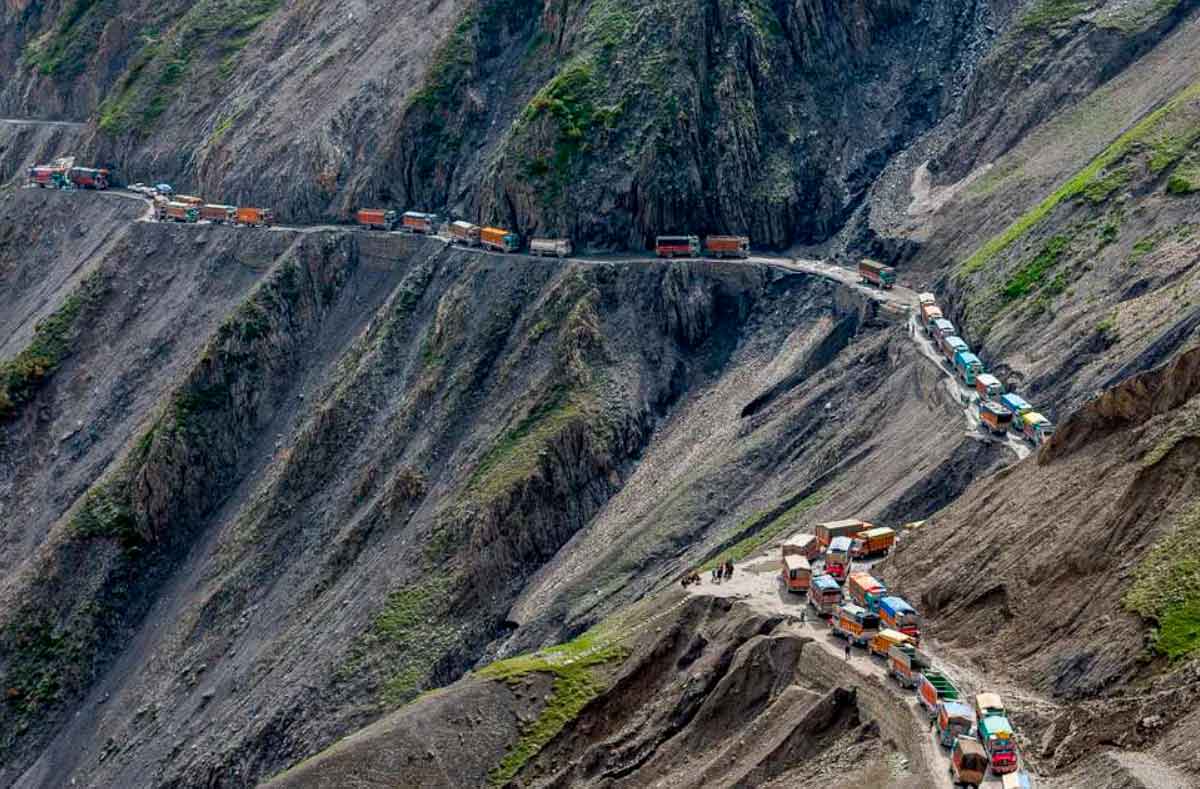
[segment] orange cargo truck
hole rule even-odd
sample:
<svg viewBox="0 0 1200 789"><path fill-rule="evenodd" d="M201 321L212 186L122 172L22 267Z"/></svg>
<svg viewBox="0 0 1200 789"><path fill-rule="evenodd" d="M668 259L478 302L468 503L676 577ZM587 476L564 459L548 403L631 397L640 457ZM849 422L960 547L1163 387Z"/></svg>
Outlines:
<svg viewBox="0 0 1200 789"><path fill-rule="evenodd" d="M390 231L394 229L397 223L397 212L393 210L379 209L360 209L356 214L356 221L358 225L372 229L380 229Z"/></svg>
<svg viewBox="0 0 1200 789"><path fill-rule="evenodd" d="M881 555L886 555L894 545L896 538L896 532L888 527L873 527L863 531L854 539L853 554L856 558L868 558Z"/></svg>
<svg viewBox="0 0 1200 789"><path fill-rule="evenodd" d="M749 255L749 238L741 236L727 236L720 235L706 237L704 248L707 255L723 258L728 257L746 259Z"/></svg>
<svg viewBox="0 0 1200 789"><path fill-rule="evenodd" d="M206 204L199 207L199 218L214 223L221 224L234 221L234 217L237 209L233 206L213 204Z"/></svg>
<svg viewBox="0 0 1200 789"><path fill-rule="evenodd" d="M816 537L823 548L828 548L834 538L840 537L857 538L860 532L872 528L871 524L861 520L853 519L833 521L816 524L815 529Z"/></svg>
<svg viewBox="0 0 1200 789"><path fill-rule="evenodd" d="M273 214L270 209L246 207L238 207L235 216L235 221L237 225L254 226L270 226L273 222Z"/></svg>
<svg viewBox="0 0 1200 789"><path fill-rule="evenodd" d="M485 227L480 230L479 239L481 244L485 247L503 253L517 252L520 247L520 237L504 229L492 227Z"/></svg>
<svg viewBox="0 0 1200 789"><path fill-rule="evenodd" d="M403 213L402 220L402 228L405 232L416 233L431 235L436 234L438 225L440 222L438 216L434 214L411 211Z"/></svg>
<svg viewBox="0 0 1200 789"><path fill-rule="evenodd" d="M448 230L450 237L452 243L462 244L468 246L477 246L480 242L481 227L461 220L457 220L448 224Z"/></svg>
<svg viewBox="0 0 1200 789"><path fill-rule="evenodd" d="M782 558L782 577L789 592L807 593L810 586L811 576L811 566L807 558L802 555L785 553Z"/></svg>
<svg viewBox="0 0 1200 789"><path fill-rule="evenodd" d="M176 202L158 203L157 210L157 214L159 221L169 221L191 223L198 221L199 217L199 208L188 204Z"/></svg>

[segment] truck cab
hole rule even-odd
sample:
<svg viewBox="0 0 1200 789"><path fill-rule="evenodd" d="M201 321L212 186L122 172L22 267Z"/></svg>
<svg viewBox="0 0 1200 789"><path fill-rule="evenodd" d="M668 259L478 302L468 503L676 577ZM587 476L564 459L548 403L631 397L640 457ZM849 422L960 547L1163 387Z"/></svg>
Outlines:
<svg viewBox="0 0 1200 789"><path fill-rule="evenodd" d="M1029 411L1022 415L1022 433L1027 440L1035 446L1039 446L1046 442L1054 434L1054 426L1047 418L1037 412Z"/></svg>
<svg viewBox="0 0 1200 789"><path fill-rule="evenodd" d="M982 399L987 400L995 399L1001 396L1004 392L1004 388L999 379L992 375L987 373L982 373L976 376L976 389Z"/></svg>
<svg viewBox="0 0 1200 789"><path fill-rule="evenodd" d="M879 602L879 614L883 624L912 638L914 643L918 643L920 638L920 618L915 609L902 598L895 596L886 596Z"/></svg>
<svg viewBox="0 0 1200 789"><path fill-rule="evenodd" d="M961 352L969 352L969 346L962 338L955 335L946 335L942 340L940 344L942 353L952 362L956 355Z"/></svg>
<svg viewBox="0 0 1200 789"><path fill-rule="evenodd" d="M951 764L950 769L951 781L954 787L969 787L976 789L984 782L988 766L988 758L980 743L972 737L960 736L955 739L951 753Z"/></svg>
<svg viewBox="0 0 1200 789"><path fill-rule="evenodd" d="M878 631L880 622L879 617L866 609L854 603L848 603L840 606L832 627L834 635L848 639L850 643L865 646L874 638Z"/></svg>

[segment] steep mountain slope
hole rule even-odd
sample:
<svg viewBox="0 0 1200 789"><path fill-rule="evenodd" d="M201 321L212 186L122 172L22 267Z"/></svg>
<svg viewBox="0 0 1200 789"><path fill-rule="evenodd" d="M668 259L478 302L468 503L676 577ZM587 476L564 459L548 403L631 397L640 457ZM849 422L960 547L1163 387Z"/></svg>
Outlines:
<svg viewBox="0 0 1200 789"><path fill-rule="evenodd" d="M927 470L949 463L987 468L1009 453L963 436L961 416L897 323L861 293L821 279L748 264L560 263L453 250L434 240L336 231L261 231L134 222L94 254L49 364L14 396L5 427L7 501L3 531L11 538L0 625L0 669L7 687L3 781L23 786L55 785L67 774L81 785L199 786L215 776L239 786L286 766L423 690L451 681L483 657L573 635L680 570L722 550L767 539L811 515L891 508L893 518L924 516L938 504L912 495ZM22 190L7 199L11 220L122 197ZM19 277L47 261L74 271L70 254L27 258L16 248L7 264ZM25 306L16 364L47 343L26 324L41 312ZM914 468L892 463L895 445L921 434L923 462Z"/></svg>
<svg viewBox="0 0 1200 789"><path fill-rule="evenodd" d="M93 122L87 153L114 165L131 181L165 177L224 200L271 204L287 219L343 218L363 202L448 210L531 233L568 234L580 241L639 248L658 232L738 231L770 247L824 239L848 216L888 157L948 113L998 19L989 3L895 2L869 8L853 3L676 0L637 3L510 0L416 3L208 0L189 4L72 0L68 3L10 3L5 9L0 66L17 77L0 89L0 116L64 117Z"/></svg>

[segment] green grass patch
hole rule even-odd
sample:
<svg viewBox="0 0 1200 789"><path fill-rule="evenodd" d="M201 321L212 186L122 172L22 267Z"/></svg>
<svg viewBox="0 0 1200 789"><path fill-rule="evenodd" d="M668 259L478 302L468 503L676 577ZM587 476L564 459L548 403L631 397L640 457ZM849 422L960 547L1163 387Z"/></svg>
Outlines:
<svg viewBox="0 0 1200 789"><path fill-rule="evenodd" d="M71 80L83 73L87 66L87 62L95 52L100 37L107 23L119 11L116 0L76 0L66 6L52 29L32 40L22 53L23 61L43 75L63 81Z"/></svg>
<svg viewBox="0 0 1200 789"><path fill-rule="evenodd" d="M700 568L701 572L709 570L730 559L737 563L758 553L765 546L791 529L796 527L805 514L828 498L828 492L819 490L802 499L777 516L772 516L772 511L760 511L743 520L734 531L734 536L748 534L736 543L705 562Z"/></svg>
<svg viewBox="0 0 1200 789"><path fill-rule="evenodd" d="M1062 235L1052 237L1034 259L1014 272L1001 288L1001 296L1006 301L1013 301L1022 298L1040 286L1047 270L1057 264L1069 246L1071 240Z"/></svg>
<svg viewBox="0 0 1200 789"><path fill-rule="evenodd" d="M86 277L57 310L35 326L34 335L29 345L10 361L0 363L0 420L13 415L19 407L30 400L38 390L69 355L78 334L78 322L87 310L99 302L108 289L107 282L98 270Z"/></svg>
<svg viewBox="0 0 1200 789"><path fill-rule="evenodd" d="M1089 9L1089 3L1084 0L1035 0L1018 18L1017 25L1019 29L1027 32L1051 29L1062 25L1080 16Z"/></svg>
<svg viewBox="0 0 1200 789"><path fill-rule="evenodd" d="M541 454L547 445L573 423L593 418L597 410L594 396L586 392L558 387L549 392L529 413L510 429L504 432L483 458L473 474L468 485L468 493L483 500L491 500L534 474L539 466Z"/></svg>
<svg viewBox="0 0 1200 789"><path fill-rule="evenodd" d="M535 653L494 663L477 672L481 677L518 684L526 675L536 672L554 676L551 696L536 719L523 728L520 739L489 774L490 784L501 787L513 779L528 762L576 717L585 706L604 691L608 683L596 672L600 666L626 658L627 650L617 637L600 630L593 630L568 643Z"/></svg>
<svg viewBox="0 0 1200 789"><path fill-rule="evenodd" d="M1125 607L1155 624L1152 634L1151 649L1175 661L1184 658L1200 649L1200 506L1194 506L1180 518L1172 532L1157 542L1135 569L1133 582L1122 599Z"/></svg>
<svg viewBox="0 0 1200 789"><path fill-rule="evenodd" d="M398 707L412 700L428 687L430 675L437 663L458 641L458 635L451 623L450 603L452 580L450 576L434 574L404 586L389 594L385 605L376 615L367 630L351 647L348 660L338 671L338 679L346 681L377 665L383 676L379 699L389 708Z"/></svg>
<svg viewBox="0 0 1200 789"><path fill-rule="evenodd" d="M1114 193L1122 189L1128 185L1132 177L1132 168L1119 166L1102 173L1097 173L1083 188L1081 193L1083 197L1093 203L1103 203Z"/></svg>
<svg viewBox="0 0 1200 789"><path fill-rule="evenodd" d="M1118 317L1115 311L1096 324L1095 332L1109 341L1116 341L1119 337L1119 332L1117 326Z"/></svg>
<svg viewBox="0 0 1200 789"><path fill-rule="evenodd" d="M983 269L989 262L1051 213L1058 205L1079 195L1095 180L1100 173L1105 172L1129 153L1135 145L1145 140L1162 122L1183 105L1200 97L1200 81L1180 91L1161 107L1148 115L1119 137L1085 167L1042 201L984 244L964 262L959 271L959 276L968 276Z"/></svg>

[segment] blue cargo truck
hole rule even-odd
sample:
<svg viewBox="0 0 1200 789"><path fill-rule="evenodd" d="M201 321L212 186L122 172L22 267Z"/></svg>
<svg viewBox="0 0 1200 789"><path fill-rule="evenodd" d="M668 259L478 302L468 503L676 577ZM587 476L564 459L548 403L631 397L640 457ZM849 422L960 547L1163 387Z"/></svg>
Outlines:
<svg viewBox="0 0 1200 789"><path fill-rule="evenodd" d="M1022 418L1024 414L1033 411L1033 407L1020 396L1014 393L1008 393L1001 396L999 400L1001 406L1012 413L1013 417L1010 425L1010 429L1019 434L1023 434L1023 422Z"/></svg>
<svg viewBox="0 0 1200 789"><path fill-rule="evenodd" d="M974 387L976 380L976 376L984 372L984 367L982 362L975 354L968 352L960 352L955 355L954 364L956 372L961 379L967 386Z"/></svg>

